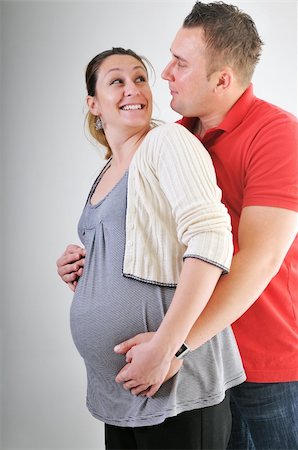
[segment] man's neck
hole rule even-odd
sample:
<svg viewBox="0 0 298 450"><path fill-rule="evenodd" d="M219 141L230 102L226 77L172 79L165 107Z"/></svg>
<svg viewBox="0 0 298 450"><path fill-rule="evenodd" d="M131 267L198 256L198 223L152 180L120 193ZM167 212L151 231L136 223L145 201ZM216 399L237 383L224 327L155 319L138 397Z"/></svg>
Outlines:
<svg viewBox="0 0 298 450"><path fill-rule="evenodd" d="M208 130L209 130L218 126L223 120L226 114L217 114L211 117L199 117L194 126L193 133L202 138Z"/></svg>
<svg viewBox="0 0 298 450"><path fill-rule="evenodd" d="M218 102L214 112L204 115L199 116L194 126L193 133L202 138L208 130L219 126L223 121L229 111L242 95L245 92L246 88L242 89L238 89L233 95L231 95L229 99L228 97L222 98L222 102Z"/></svg>

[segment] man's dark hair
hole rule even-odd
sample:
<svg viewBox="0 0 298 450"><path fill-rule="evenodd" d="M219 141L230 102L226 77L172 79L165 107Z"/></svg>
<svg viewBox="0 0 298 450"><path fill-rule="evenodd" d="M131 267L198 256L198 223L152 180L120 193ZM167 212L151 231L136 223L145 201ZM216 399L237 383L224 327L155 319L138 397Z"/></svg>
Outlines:
<svg viewBox="0 0 298 450"><path fill-rule="evenodd" d="M183 28L192 28L199 27L203 29L205 42L207 47L207 70L209 74L226 66L230 66L235 71L238 76L240 82L246 86L250 83L255 67L259 60L263 43L259 35L254 22L250 16L242 11L236 6L220 2L204 3L197 1L189 15L185 19L183 23Z"/></svg>

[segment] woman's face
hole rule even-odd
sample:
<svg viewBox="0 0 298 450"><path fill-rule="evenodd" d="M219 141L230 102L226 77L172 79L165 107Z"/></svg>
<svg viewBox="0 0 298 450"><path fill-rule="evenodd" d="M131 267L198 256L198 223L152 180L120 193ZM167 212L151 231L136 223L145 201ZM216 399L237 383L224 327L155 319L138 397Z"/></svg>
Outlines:
<svg viewBox="0 0 298 450"><path fill-rule="evenodd" d="M134 130L142 129L149 126L152 113L152 94L148 83L148 79L146 71L143 65L136 59L129 55L111 55L104 60L98 71L98 76L96 86L96 96L87 98L88 103L91 113L101 118L103 125L106 134L116 129L118 133L123 128L127 131L128 126Z"/></svg>

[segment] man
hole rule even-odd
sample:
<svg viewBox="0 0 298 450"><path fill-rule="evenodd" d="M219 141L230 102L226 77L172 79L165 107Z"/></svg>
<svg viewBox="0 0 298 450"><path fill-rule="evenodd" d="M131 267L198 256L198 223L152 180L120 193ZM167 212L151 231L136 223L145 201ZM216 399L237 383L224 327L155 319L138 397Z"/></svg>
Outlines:
<svg viewBox="0 0 298 450"><path fill-rule="evenodd" d="M168 81L172 97L171 108L183 116L180 123L188 128L200 139L211 155L223 197L232 219L235 252L230 273L221 278L208 304L185 340L190 350L198 347L231 323L239 346L247 376L247 381L231 390L231 404L233 416L233 427L229 449L298 449L298 347L297 300L298 270L297 209L297 120L288 113L255 97L251 81L255 66L260 58L262 42L251 18L236 7L222 3L205 4L197 2L179 30L171 47L172 58L161 76ZM126 354L127 364L118 375L116 380L133 393L152 396L158 387L159 369L152 359L145 364L139 362L136 349L139 344L150 339L151 335L139 335L117 346L115 351ZM57 263L60 276L73 288L83 264L81 257L83 250L71 245ZM174 362L171 377L177 370ZM155 349L161 354L164 349Z"/></svg>

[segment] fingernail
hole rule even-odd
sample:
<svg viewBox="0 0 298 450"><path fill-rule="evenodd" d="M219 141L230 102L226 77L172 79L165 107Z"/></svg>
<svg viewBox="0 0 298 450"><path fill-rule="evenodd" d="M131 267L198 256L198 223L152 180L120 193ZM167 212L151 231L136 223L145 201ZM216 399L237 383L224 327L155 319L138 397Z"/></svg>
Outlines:
<svg viewBox="0 0 298 450"><path fill-rule="evenodd" d="M116 352L120 350L120 345L116 345L114 348L115 353Z"/></svg>

